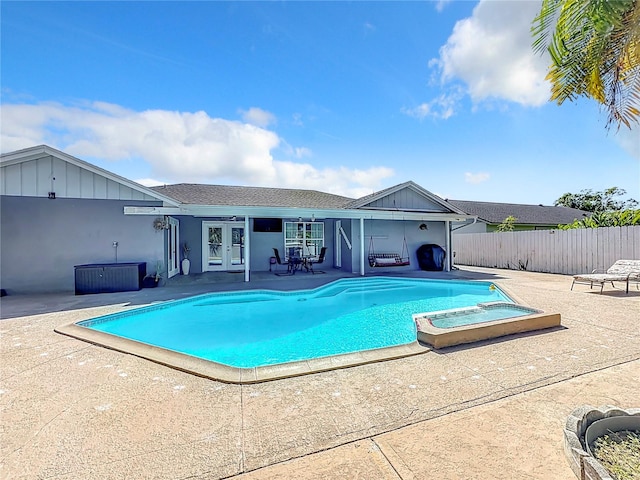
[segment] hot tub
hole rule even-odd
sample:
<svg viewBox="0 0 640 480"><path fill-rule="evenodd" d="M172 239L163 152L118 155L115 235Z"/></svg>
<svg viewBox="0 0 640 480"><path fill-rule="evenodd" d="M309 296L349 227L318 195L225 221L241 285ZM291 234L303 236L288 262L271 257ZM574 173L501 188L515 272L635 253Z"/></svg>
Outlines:
<svg viewBox="0 0 640 480"><path fill-rule="evenodd" d="M504 336L516 333L532 331L560 326L561 322L560 314L556 313L550 314L525 306L504 302L492 302L471 307L416 314L413 317L416 324L418 340L436 348L440 348Z"/></svg>

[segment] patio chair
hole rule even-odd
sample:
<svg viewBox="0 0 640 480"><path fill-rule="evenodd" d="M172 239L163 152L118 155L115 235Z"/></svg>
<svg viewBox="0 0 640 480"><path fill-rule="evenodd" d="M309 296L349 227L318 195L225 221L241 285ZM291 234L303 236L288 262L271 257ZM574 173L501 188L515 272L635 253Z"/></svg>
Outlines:
<svg viewBox="0 0 640 480"><path fill-rule="evenodd" d="M292 275L296 272L290 267L292 266L290 262L288 263L283 263L280 256L279 252L277 248L273 248L274 256L276 260L277 265L286 265L287 267L287 271L286 273L280 272L279 273L276 266L276 268L275 275L280 276L288 275Z"/></svg>
<svg viewBox="0 0 640 480"><path fill-rule="evenodd" d="M315 262L312 260L308 261L307 265L309 272L310 270L312 274L318 273L319 274L323 274L327 272L321 271L315 271L313 267L314 263L316 265L321 264L324 262L327 249L327 247L322 247L318 258Z"/></svg>
<svg viewBox="0 0 640 480"><path fill-rule="evenodd" d="M288 252L288 261L291 268L294 273L301 268L303 263L302 252L302 247L289 247Z"/></svg>
<svg viewBox="0 0 640 480"><path fill-rule="evenodd" d="M574 275L571 290L573 290L574 284L589 284L591 289L595 283L601 285L601 294L605 283L610 283L615 288L614 282L625 282L626 286L626 294L629 290L629 282L640 283L640 260L618 260L605 272L600 272L596 269L591 274L584 274Z"/></svg>
<svg viewBox="0 0 640 480"><path fill-rule="evenodd" d="M295 274L296 270L300 268L302 261L300 257L295 255L290 248L290 252L287 263L282 262L279 252L277 248L273 248L275 258L278 265L287 265L287 273L280 273L276 272L275 274L279 276L290 275Z"/></svg>

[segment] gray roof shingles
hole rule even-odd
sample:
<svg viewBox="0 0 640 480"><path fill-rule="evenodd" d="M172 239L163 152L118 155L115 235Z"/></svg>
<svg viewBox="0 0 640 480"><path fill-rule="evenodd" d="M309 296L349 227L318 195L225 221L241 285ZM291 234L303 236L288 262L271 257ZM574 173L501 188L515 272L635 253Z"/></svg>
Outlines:
<svg viewBox="0 0 640 480"><path fill-rule="evenodd" d="M312 190L259 187L236 186L193 184L178 184L152 187L153 190L175 199L183 204L229 206L283 207L300 208L346 208L344 207L354 199L337 195Z"/></svg>
<svg viewBox="0 0 640 480"><path fill-rule="evenodd" d="M267 207L338 209L348 208L360 200L313 190L239 186L196 184L177 184L151 187L151 189L174 199L183 204L225 206L244 206ZM450 200L445 201L469 215L476 215L487 223L500 224L510 215L517 217L517 224L544 225L567 224L589 215L589 212L564 207ZM373 195L381 194L390 189L386 189Z"/></svg>
<svg viewBox="0 0 640 480"><path fill-rule="evenodd" d="M502 203L447 200L447 201L460 209L470 215L477 215L479 219L492 224L501 224L508 216L512 216L517 219L516 224L533 225L550 225L569 224L576 220L580 220L590 215L590 213L580 210L571 208L556 206L533 205Z"/></svg>

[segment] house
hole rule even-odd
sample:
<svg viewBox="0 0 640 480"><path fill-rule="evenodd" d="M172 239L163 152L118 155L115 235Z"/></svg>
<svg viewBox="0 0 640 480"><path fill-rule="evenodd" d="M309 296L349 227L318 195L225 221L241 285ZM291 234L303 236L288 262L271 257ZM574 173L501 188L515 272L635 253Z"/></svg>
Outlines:
<svg viewBox="0 0 640 480"><path fill-rule="evenodd" d="M456 207L461 211L477 217L477 222L468 225L464 225L453 232L457 234L466 233L482 233L496 231L498 227L507 217L512 216L516 218L514 225L514 231L549 229L554 229L563 224L569 224L589 216L590 212L583 211L578 209L556 206L533 205L504 203L484 202L453 200L447 200L448 203Z"/></svg>
<svg viewBox="0 0 640 480"><path fill-rule="evenodd" d="M274 247L286 257L289 248L300 247L306 255L317 255L322 247L327 247L326 263L343 271L363 275L375 271L417 270L416 249L423 244L439 244L445 251L444 270L451 269L451 231L454 224L473 221L473 217L413 182L406 182L359 199L354 199L312 190L191 184L179 184L148 188L51 147L42 145L4 154L0 158L1 255L0 286L10 294L55 291L74 291L74 266L136 262L145 264L147 273L159 271L168 278L180 274L184 244L189 246L190 273L217 271L243 271L245 281L250 281L251 271L270 271ZM393 253L408 259L408 265L371 266L367 258L372 251Z"/></svg>

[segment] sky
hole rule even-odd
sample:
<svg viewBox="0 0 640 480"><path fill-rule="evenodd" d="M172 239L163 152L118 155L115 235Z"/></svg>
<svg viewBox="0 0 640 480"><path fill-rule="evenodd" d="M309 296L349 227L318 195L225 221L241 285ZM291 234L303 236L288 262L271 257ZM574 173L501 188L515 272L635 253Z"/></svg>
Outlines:
<svg viewBox="0 0 640 480"><path fill-rule="evenodd" d="M545 78L550 58L532 51L531 25L542 2L525 0L441 1L115 2L0 2L1 30L0 150L5 153L43 143L147 186L182 182L313 189L356 198L410 180L436 195L449 199L550 205L564 193L620 187L640 201L640 129L606 129L606 114L593 100L581 99L561 105L548 101L551 89Z"/></svg>

